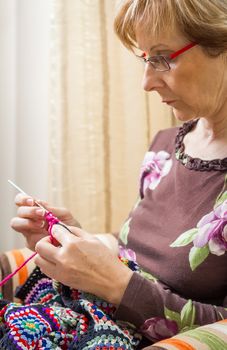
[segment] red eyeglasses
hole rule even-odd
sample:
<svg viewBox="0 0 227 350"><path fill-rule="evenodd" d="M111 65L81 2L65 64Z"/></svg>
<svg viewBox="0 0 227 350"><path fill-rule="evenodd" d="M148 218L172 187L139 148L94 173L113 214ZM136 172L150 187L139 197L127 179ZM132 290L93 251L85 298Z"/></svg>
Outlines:
<svg viewBox="0 0 227 350"><path fill-rule="evenodd" d="M140 56L136 56L138 57L144 61L146 63L150 63L155 70L161 72L168 71L171 69L170 65L171 61L188 50L197 45L197 43L191 43L181 49L173 53L168 56L159 55L151 56L146 58L146 54L145 52Z"/></svg>

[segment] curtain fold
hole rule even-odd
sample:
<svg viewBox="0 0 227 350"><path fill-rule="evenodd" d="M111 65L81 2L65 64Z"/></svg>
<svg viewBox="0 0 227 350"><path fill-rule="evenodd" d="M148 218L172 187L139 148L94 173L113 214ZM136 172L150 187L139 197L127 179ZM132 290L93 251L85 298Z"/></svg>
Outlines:
<svg viewBox="0 0 227 350"><path fill-rule="evenodd" d="M136 200L138 192L138 182L139 170L144 154L148 147L154 134L160 129L172 126L173 122L170 109L160 104L159 98L154 94L148 94L142 91L141 86L143 67L132 54L125 49L116 37L113 31L113 23L116 0L66 0L55 0L52 21L51 77L50 148L49 197L52 204L65 206L70 209L85 229L94 232L108 232L117 231Z"/></svg>

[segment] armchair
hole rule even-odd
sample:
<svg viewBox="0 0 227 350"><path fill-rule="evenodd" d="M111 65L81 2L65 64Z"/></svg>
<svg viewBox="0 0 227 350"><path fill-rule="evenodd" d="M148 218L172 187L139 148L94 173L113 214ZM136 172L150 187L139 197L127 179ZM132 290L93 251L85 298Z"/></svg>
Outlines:
<svg viewBox="0 0 227 350"><path fill-rule="evenodd" d="M0 280L2 280L11 273L25 261L33 253L30 249L26 248L17 249L5 252L0 255ZM26 280L29 275L35 267L34 261L30 260L18 273L3 286L0 288L0 292L2 293L4 299L12 301L19 301L14 297L14 293L17 287L23 284Z"/></svg>

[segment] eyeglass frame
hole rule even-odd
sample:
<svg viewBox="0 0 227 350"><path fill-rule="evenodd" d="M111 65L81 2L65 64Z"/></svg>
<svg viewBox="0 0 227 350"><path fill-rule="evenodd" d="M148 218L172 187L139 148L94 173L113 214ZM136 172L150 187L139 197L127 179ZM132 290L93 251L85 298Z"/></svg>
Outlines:
<svg viewBox="0 0 227 350"><path fill-rule="evenodd" d="M168 61L170 61L174 59L180 55L187 51L198 44L194 42L189 43L189 44L166 57L167 56L161 55L156 55L146 58L146 54L144 51L143 54L141 56L137 55L136 56L141 59L146 63L150 63L155 70L161 72L169 71L171 69L170 64ZM168 68L162 70L158 69L154 66L154 62L151 60L157 57L162 58L166 64Z"/></svg>

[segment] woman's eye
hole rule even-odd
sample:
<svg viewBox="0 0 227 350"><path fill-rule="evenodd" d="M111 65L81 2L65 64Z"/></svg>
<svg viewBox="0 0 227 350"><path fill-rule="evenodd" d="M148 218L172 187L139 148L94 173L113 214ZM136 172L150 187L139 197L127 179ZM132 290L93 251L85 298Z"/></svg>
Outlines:
<svg viewBox="0 0 227 350"><path fill-rule="evenodd" d="M151 57L150 61L154 63L159 63L161 59L161 56L154 56L152 57Z"/></svg>
<svg viewBox="0 0 227 350"><path fill-rule="evenodd" d="M164 56L166 61L169 62L171 62L171 59L169 55L165 56Z"/></svg>
<svg viewBox="0 0 227 350"><path fill-rule="evenodd" d="M171 52L165 52L167 51L163 52L160 52L159 55L164 57L166 60L170 60L170 58Z"/></svg>

